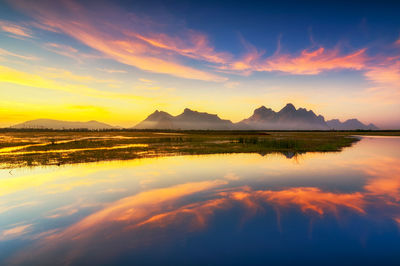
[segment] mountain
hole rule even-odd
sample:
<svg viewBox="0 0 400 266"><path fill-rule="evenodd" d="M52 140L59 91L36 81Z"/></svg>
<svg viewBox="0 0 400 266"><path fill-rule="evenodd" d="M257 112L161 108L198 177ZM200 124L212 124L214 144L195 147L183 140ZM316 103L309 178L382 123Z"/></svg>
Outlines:
<svg viewBox="0 0 400 266"><path fill-rule="evenodd" d="M144 120L138 124L133 128L138 129L172 129L174 128L173 123L172 121L174 117L168 113L161 111L156 110L155 112L150 115Z"/></svg>
<svg viewBox="0 0 400 266"><path fill-rule="evenodd" d="M303 108L296 109L293 104L288 103L284 108L282 108L278 113L269 108L262 106L256 109L251 117L245 119L238 123L238 127L242 129L257 129L261 130L265 129L276 130L328 130L329 128L325 121L324 117L320 115L317 116L312 110L307 110Z"/></svg>
<svg viewBox="0 0 400 266"><path fill-rule="evenodd" d="M28 129L26 128L35 129L60 129L58 130L65 129L87 129L91 130L108 129L113 129L118 128L107 124L92 120L87 122L76 122L66 121L47 119L38 119L34 120L27 121L10 127L12 128L21 129Z"/></svg>
<svg viewBox="0 0 400 266"><path fill-rule="evenodd" d="M179 115L174 118L174 123L181 129L211 129L226 130L233 129L233 123L229 120L225 120L221 119L215 114L210 114L203 112L199 112L191 110L186 108L183 113Z"/></svg>
<svg viewBox="0 0 400 266"><path fill-rule="evenodd" d="M227 120L220 119L217 114L211 114L203 112L199 112L191 110L186 107L181 115L174 116L162 111L156 111L150 115L144 120L132 128L139 129L170 129L193 130L227 130L234 129L234 125L231 121Z"/></svg>
<svg viewBox="0 0 400 266"><path fill-rule="evenodd" d="M297 108L292 104L288 103L287 105L277 112L269 108L262 106L254 110L252 116L235 124L228 120L221 119L217 115L201 112L194 111L187 108L179 116L173 116L165 112L157 110L133 128L138 129L147 129L204 130L355 130L359 129L366 130L377 130L378 128L372 124L366 125L355 119L348 120L342 123L337 119L326 121L323 116L315 114L312 110L308 110L304 108Z"/></svg>
<svg viewBox="0 0 400 266"><path fill-rule="evenodd" d="M339 130L355 130L359 129L360 130L378 130L378 127L377 127L373 124L366 125L360 122L359 120L355 119L349 119L342 123L337 119L331 119L333 120L329 120L326 122L330 129Z"/></svg>

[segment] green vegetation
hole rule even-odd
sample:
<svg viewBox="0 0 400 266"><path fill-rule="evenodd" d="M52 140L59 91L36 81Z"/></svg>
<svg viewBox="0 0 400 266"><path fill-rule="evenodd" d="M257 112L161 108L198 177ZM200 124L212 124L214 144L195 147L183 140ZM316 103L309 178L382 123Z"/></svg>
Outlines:
<svg viewBox="0 0 400 266"><path fill-rule="evenodd" d="M293 155L306 152L332 152L339 151L344 147L350 146L359 139L353 135L399 135L400 132L392 131L371 132L365 131L350 132L330 131L326 132L322 131L272 131L268 132L254 131L245 132L241 131L47 131L43 130L33 131L14 130L0 132L0 168L11 168L27 166L48 165L56 165L102 161L107 160L124 160L149 157L194 154L239 153L280 153Z"/></svg>

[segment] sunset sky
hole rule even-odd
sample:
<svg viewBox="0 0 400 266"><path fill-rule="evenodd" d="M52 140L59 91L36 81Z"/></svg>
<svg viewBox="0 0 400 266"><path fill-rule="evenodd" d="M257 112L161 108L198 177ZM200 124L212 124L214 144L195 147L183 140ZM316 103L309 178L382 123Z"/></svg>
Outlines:
<svg viewBox="0 0 400 266"><path fill-rule="evenodd" d="M126 127L133 126L158 108L177 116L186 107L196 110L218 114L222 118L236 122L250 116L254 109L262 105L278 110L291 101L295 106L311 109L328 119L337 118L342 119L357 118L365 123L373 123L382 128L400 128L400 2L390 1L273 1L153 1L58 1L0 0L0 128L39 117L75 121L95 120Z"/></svg>

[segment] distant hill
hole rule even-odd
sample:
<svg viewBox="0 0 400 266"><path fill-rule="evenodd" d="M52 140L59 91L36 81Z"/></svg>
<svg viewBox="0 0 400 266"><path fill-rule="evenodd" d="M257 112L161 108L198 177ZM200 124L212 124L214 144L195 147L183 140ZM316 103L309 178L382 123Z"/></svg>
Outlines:
<svg viewBox="0 0 400 266"><path fill-rule="evenodd" d="M92 130L109 129L113 129L118 128L107 124L100 122L94 120L86 122L76 122L66 121L47 119L38 119L34 120L27 121L10 127L12 128L21 129L55 129L59 130L66 129L85 129Z"/></svg>
<svg viewBox="0 0 400 266"><path fill-rule="evenodd" d="M138 129L180 129L185 130L189 129L200 130L254 130L359 130L377 130L378 128L372 124L366 125L355 119L348 120L342 123L337 119L326 121L323 116L315 114L312 110L308 110L304 108L300 108L296 109L294 105L289 103L278 112L264 106L255 109L253 115L248 118L236 123L219 118L218 115L194 111L187 108L179 116L173 116L165 112L157 110L133 128Z"/></svg>
<svg viewBox="0 0 400 266"><path fill-rule="evenodd" d="M177 116L173 116L165 112L161 111L156 111L150 115L144 120L132 128L139 129L163 129L200 130L227 130L234 129L234 125L231 121L227 120L220 119L217 115L194 111L186 108L183 113Z"/></svg>

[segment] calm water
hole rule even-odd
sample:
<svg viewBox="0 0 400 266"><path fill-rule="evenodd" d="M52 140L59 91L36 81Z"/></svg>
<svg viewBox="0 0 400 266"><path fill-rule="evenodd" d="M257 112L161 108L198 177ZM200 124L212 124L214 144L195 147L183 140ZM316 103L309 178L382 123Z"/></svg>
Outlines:
<svg viewBox="0 0 400 266"><path fill-rule="evenodd" d="M0 170L0 264L52 265L69 264L189 265L196 264L218 265L269 264L381 264L400 264L400 138L368 137L339 153L308 153L290 158L277 154L273 155L245 154L169 157L164 158L40 168Z"/></svg>

